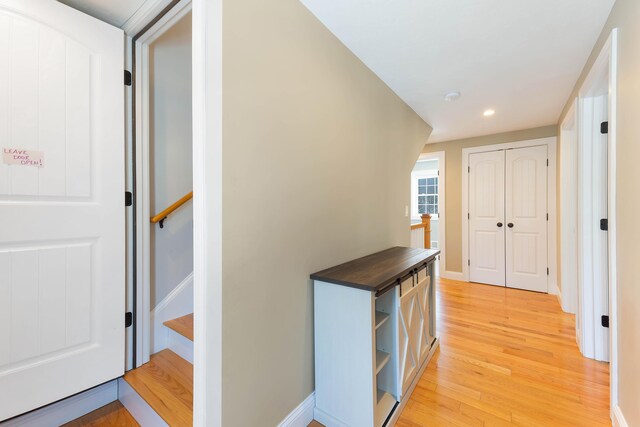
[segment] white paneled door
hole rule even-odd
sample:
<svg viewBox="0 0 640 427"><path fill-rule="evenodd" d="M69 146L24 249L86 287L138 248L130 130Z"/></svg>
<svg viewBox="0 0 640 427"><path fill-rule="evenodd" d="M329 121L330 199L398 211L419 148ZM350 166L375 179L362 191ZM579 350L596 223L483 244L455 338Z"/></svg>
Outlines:
<svg viewBox="0 0 640 427"><path fill-rule="evenodd" d="M504 217L505 203L504 190L505 166L504 151L483 152L469 155L469 263L470 281L475 282L501 286L505 286L505 230Z"/></svg>
<svg viewBox="0 0 640 427"><path fill-rule="evenodd" d="M53 0L0 0L0 212L2 228L0 235L0 421L87 389L123 374L125 286L123 32Z"/></svg>
<svg viewBox="0 0 640 427"><path fill-rule="evenodd" d="M506 181L505 202L507 228L506 229L506 286L540 292L547 292L547 146L536 146L510 150L506 150Z"/></svg>
<svg viewBox="0 0 640 427"><path fill-rule="evenodd" d="M469 281L541 292L547 292L547 163L547 145L469 154L469 204Z"/></svg>

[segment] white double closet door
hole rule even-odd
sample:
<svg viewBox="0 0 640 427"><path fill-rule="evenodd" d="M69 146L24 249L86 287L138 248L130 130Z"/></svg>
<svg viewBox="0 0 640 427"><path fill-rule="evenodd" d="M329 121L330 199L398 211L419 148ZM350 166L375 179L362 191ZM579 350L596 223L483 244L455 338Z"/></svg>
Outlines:
<svg viewBox="0 0 640 427"><path fill-rule="evenodd" d="M547 172L547 145L469 154L469 279L474 282L541 292L547 292Z"/></svg>

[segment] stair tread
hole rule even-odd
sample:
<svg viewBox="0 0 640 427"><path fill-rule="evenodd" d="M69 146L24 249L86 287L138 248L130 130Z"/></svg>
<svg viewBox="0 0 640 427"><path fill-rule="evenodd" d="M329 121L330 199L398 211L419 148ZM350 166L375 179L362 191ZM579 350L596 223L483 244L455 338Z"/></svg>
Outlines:
<svg viewBox="0 0 640 427"><path fill-rule="evenodd" d="M188 362L167 348L151 356L149 363L126 373L124 379L152 408L169 426L192 426L193 416L193 366Z"/></svg>
<svg viewBox="0 0 640 427"><path fill-rule="evenodd" d="M164 322L164 325L169 328L182 335L192 341L193 341L194 337L194 319L193 314L189 314L184 316Z"/></svg>
<svg viewBox="0 0 640 427"><path fill-rule="evenodd" d="M140 426L119 400L113 402L93 411L62 426L63 427L103 427L107 426L130 427L140 427Z"/></svg>

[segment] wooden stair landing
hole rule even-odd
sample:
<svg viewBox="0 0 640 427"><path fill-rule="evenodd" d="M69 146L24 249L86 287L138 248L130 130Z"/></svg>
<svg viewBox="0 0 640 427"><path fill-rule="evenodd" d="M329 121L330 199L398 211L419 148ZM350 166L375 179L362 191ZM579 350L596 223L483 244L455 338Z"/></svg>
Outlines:
<svg viewBox="0 0 640 427"><path fill-rule="evenodd" d="M125 374L124 379L151 407L169 426L192 426L193 422L193 366L170 350L166 349L151 356L150 362Z"/></svg>
<svg viewBox="0 0 640 427"><path fill-rule="evenodd" d="M193 314L189 314L184 316L164 322L164 325L190 340L193 341L194 339L194 319Z"/></svg>
<svg viewBox="0 0 640 427"><path fill-rule="evenodd" d="M115 401L64 425L61 427L104 427L108 426L119 427L139 427L139 425L129 412L123 406L120 401Z"/></svg>

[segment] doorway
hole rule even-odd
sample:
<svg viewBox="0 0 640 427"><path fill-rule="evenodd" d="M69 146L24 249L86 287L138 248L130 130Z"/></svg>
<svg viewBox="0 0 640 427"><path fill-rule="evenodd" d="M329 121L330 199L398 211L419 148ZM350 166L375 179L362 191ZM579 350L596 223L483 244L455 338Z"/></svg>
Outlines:
<svg viewBox="0 0 640 427"><path fill-rule="evenodd" d="M138 225L137 254L136 355L134 368L150 361L150 356L168 348L189 362L193 363L193 344L182 335L173 335L170 322L193 314L193 263L194 255L192 190L193 186L192 105L192 22L190 1L180 1L141 34L134 38L136 95L135 111L137 200ZM183 320L193 323L192 317Z"/></svg>
<svg viewBox="0 0 640 427"><path fill-rule="evenodd" d="M411 174L411 200L410 213L412 226L422 222L421 214L430 214L430 248L441 250L436 262L436 275L440 277L440 268L446 267L445 238L445 210L446 206L445 191L445 180L446 176L445 163L445 151L422 153L417 161ZM411 237L411 247L420 248L425 248L423 229L416 229L412 228Z"/></svg>
<svg viewBox="0 0 640 427"><path fill-rule="evenodd" d="M463 149L463 260L463 274L466 281L547 293L557 294L555 257L556 249L555 150L556 138L543 139Z"/></svg>
<svg viewBox="0 0 640 427"><path fill-rule="evenodd" d="M612 361L612 394L616 389L615 351L616 347L615 336L615 170L615 138L616 34L615 29L595 63L580 90L578 101L579 134L577 156L578 184L577 240L578 278L578 306L576 320L578 344L584 356L602 361Z"/></svg>

